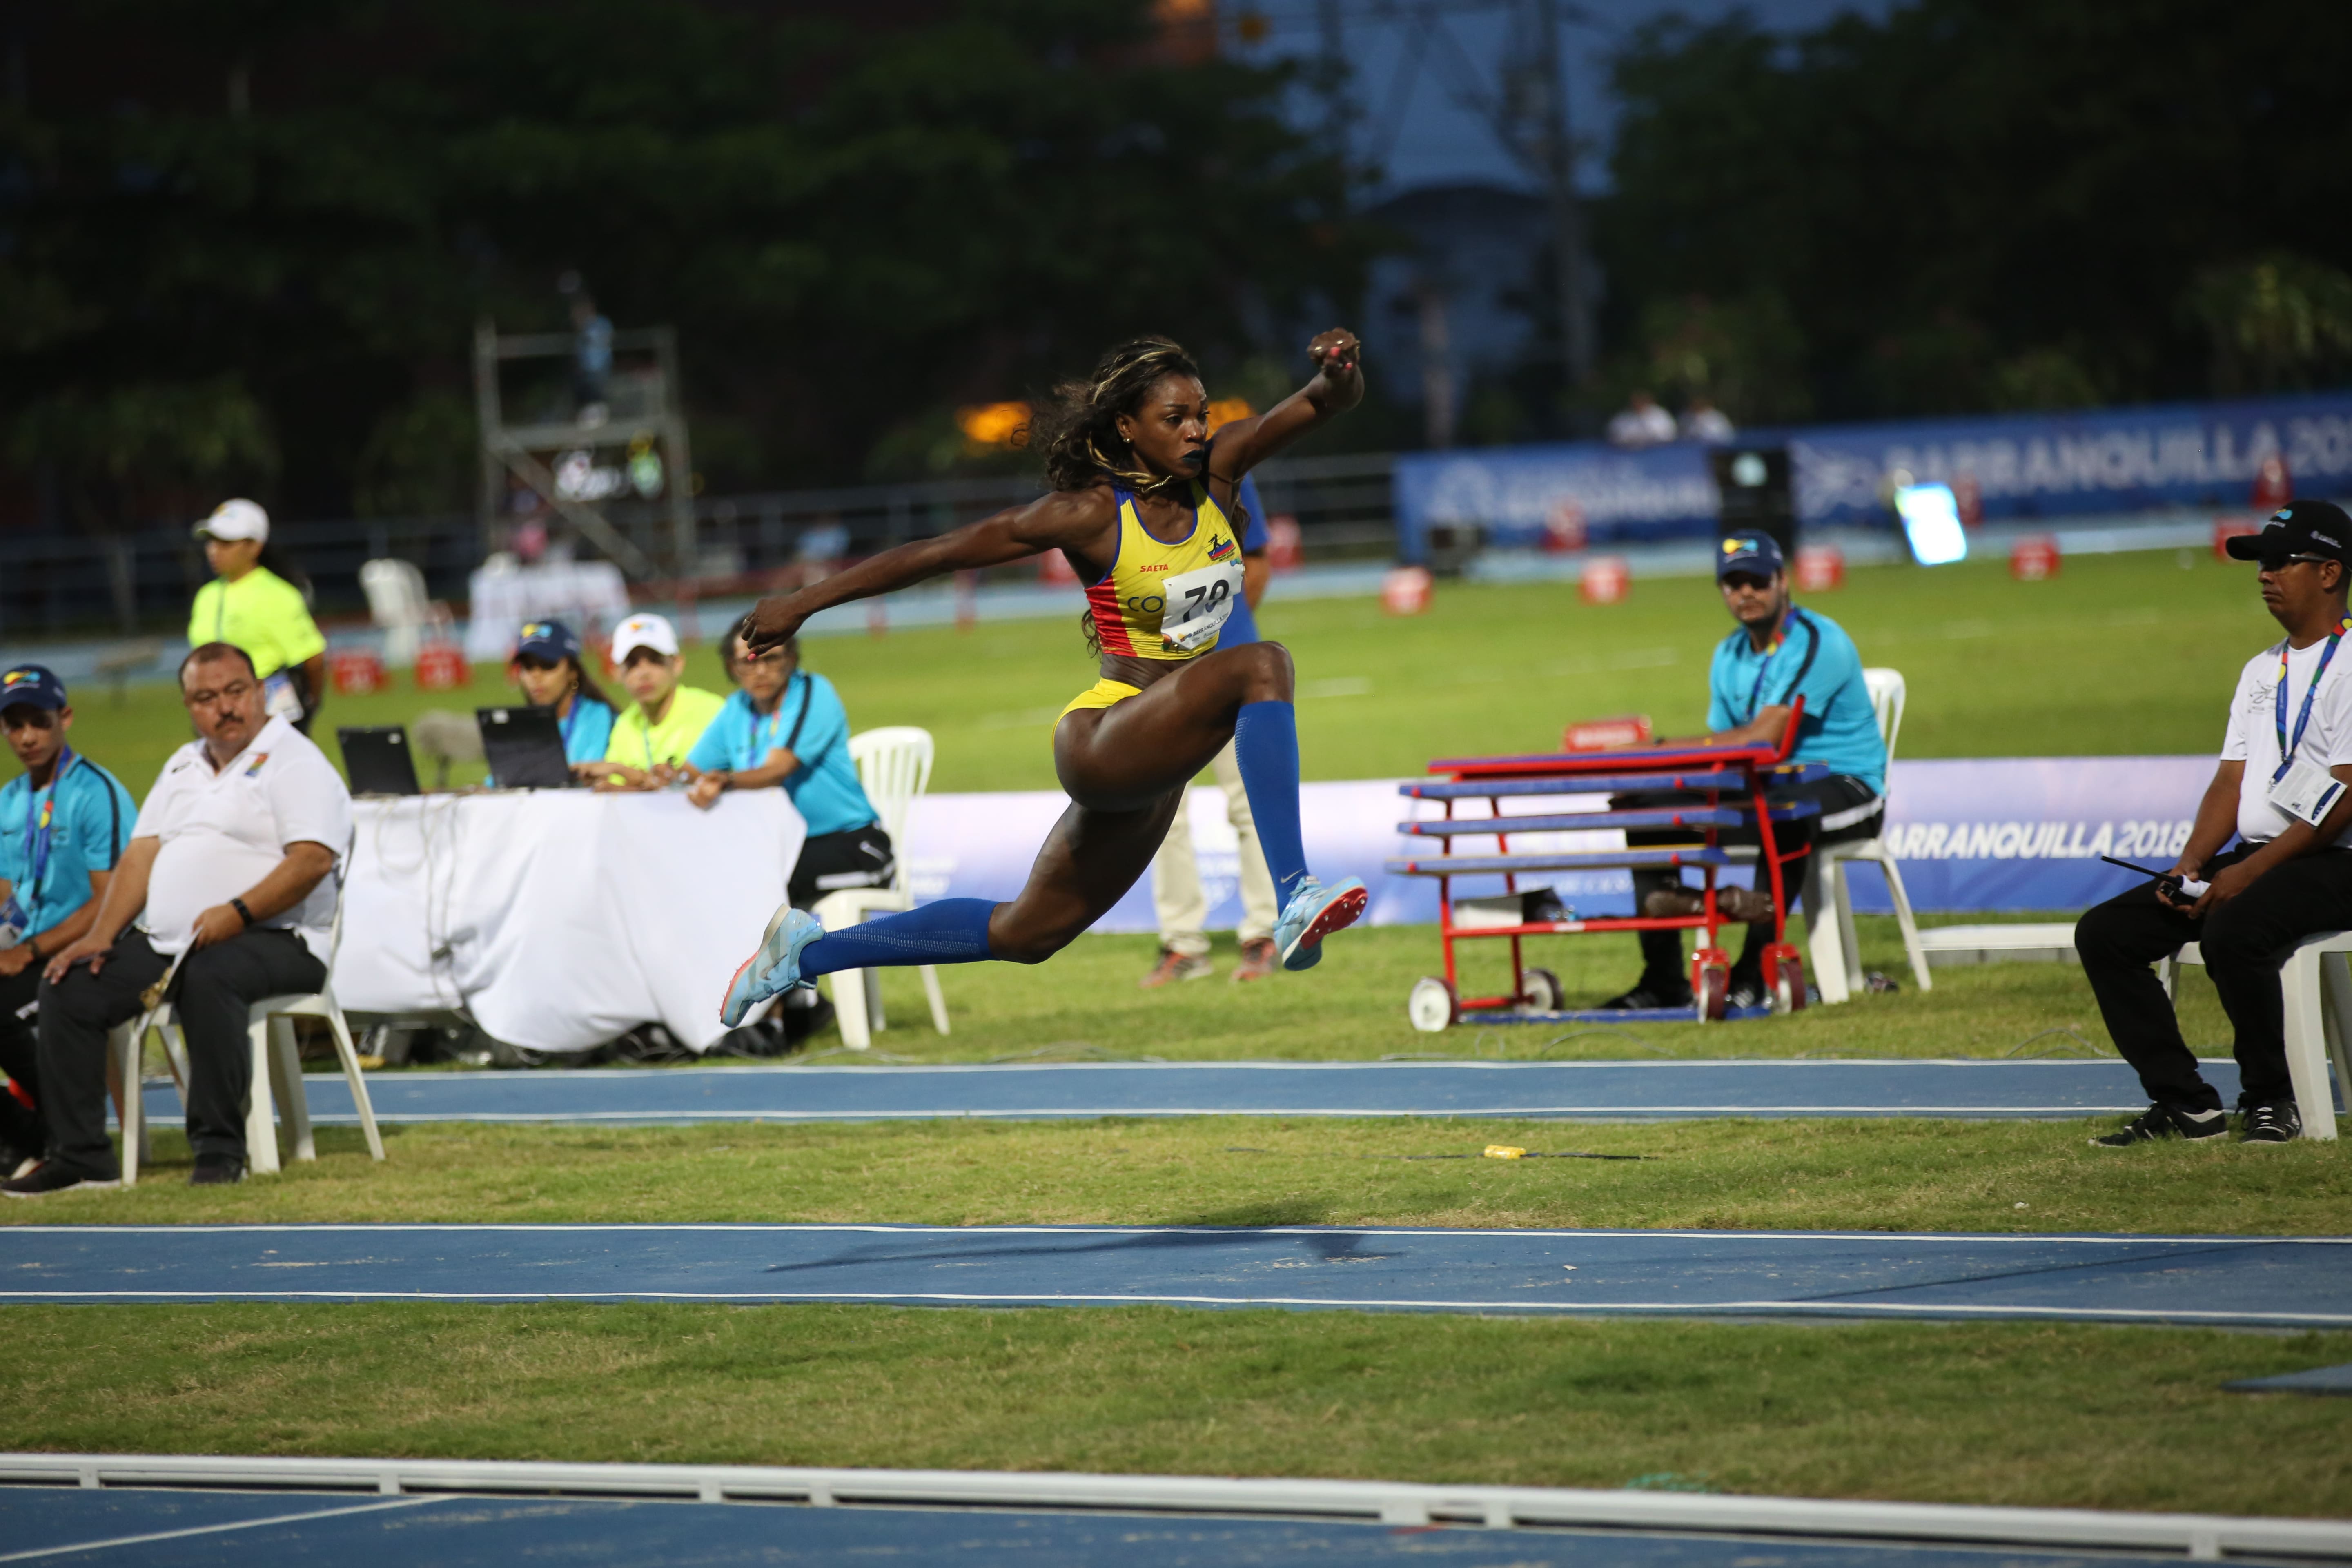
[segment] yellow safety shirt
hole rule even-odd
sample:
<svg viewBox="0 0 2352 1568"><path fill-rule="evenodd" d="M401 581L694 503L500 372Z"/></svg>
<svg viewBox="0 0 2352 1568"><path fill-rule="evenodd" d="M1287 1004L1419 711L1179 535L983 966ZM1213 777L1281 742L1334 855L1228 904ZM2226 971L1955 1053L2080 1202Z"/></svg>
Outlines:
<svg viewBox="0 0 2352 1568"><path fill-rule="evenodd" d="M257 676L265 679L283 668L300 665L324 652L327 645L298 589L268 569L258 565L233 583L218 577L202 586L195 595L188 631L191 647L223 641L242 649L251 658Z"/></svg>

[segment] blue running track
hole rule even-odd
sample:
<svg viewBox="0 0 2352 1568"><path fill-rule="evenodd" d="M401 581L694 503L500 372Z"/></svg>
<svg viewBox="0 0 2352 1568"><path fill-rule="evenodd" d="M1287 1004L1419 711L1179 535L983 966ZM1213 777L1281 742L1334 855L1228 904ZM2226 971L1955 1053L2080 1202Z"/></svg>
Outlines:
<svg viewBox="0 0 2352 1568"><path fill-rule="evenodd" d="M826 1508L684 1501L416 1496L374 1499L346 1494L13 1487L0 1492L0 1562L112 1568L248 1568L256 1563L330 1568L513 1568L513 1564L810 1564L870 1561L909 1568L1183 1568L1408 1563L1450 1568L1870 1568L1897 1551L1906 1568L1994 1568L2179 1563L2179 1554L1850 1542L1639 1531L1397 1527L1365 1522L908 1507Z"/></svg>
<svg viewBox="0 0 2352 1568"><path fill-rule="evenodd" d="M2294 1328L2352 1328L2352 1238L1290 1227L461 1225L0 1226L0 1301L313 1300L664 1300L749 1303L854 1301L947 1306L1087 1306L1139 1304L1580 1315L1670 1315L2080 1320Z"/></svg>
<svg viewBox="0 0 2352 1568"><path fill-rule="evenodd" d="M376 1116L388 1123L463 1121L675 1124L710 1121L814 1121L971 1117L1034 1119L1232 1114L1292 1117L1493 1117L1611 1120L1773 1117L2073 1118L2143 1110L2147 1101L2130 1068L2119 1060L1969 1061L1933 1060L1718 1060L1549 1063L1208 1063L907 1067L772 1067L380 1074L369 1079ZM305 1088L313 1121L335 1125L357 1121L341 1075L310 1075ZM166 1080L147 1087L148 1115L166 1125L182 1118L176 1093ZM2203 1065L2226 1104L2239 1092L2235 1064L2225 1060Z"/></svg>

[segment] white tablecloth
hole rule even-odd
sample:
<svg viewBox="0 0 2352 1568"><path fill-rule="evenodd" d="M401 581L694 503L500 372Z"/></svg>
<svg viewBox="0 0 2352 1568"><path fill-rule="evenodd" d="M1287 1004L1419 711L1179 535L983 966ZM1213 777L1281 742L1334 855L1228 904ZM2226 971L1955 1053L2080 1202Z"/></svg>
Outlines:
<svg viewBox="0 0 2352 1568"><path fill-rule="evenodd" d="M520 626L529 620L552 617L565 620L577 635L587 636L586 621L600 620L609 627L632 613L625 580L619 568L607 561L541 563L503 571L477 570L469 579L470 604L464 647L467 658L474 662L497 661L511 653Z"/></svg>
<svg viewBox="0 0 2352 1568"><path fill-rule="evenodd" d="M781 901L805 835L804 822L781 789L729 793L708 813L691 806L681 793L605 795L566 790L425 796L355 802L356 837L332 985L346 1012L415 1013L464 1006L488 1035L520 1047L559 1051L585 1049L647 1022L660 1022L682 1043L700 1050L724 1033L717 1016L726 985Z"/></svg>

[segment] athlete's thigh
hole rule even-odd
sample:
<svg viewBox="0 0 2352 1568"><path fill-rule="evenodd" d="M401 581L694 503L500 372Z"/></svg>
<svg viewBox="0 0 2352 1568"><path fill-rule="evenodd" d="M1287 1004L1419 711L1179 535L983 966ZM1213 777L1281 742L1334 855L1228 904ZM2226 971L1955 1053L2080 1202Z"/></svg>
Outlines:
<svg viewBox="0 0 2352 1568"><path fill-rule="evenodd" d="M1057 773L1066 792L1077 802L1112 814L1140 808L1192 781L1233 738L1244 650L1211 653L1177 669L1141 692L1105 710L1070 714L1058 726L1055 743Z"/></svg>
<svg viewBox="0 0 2352 1568"><path fill-rule="evenodd" d="M1021 894L1001 910L991 933L1016 949L1039 944L1045 952L1059 946L1089 927L1118 902L1148 870L1183 796L1179 787L1138 811L1103 812L1073 804L1050 831Z"/></svg>

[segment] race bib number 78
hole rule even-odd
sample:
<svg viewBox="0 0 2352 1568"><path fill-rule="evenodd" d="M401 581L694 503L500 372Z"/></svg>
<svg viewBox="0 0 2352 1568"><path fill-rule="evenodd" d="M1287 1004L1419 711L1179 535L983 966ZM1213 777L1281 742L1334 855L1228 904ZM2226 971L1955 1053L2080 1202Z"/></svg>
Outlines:
<svg viewBox="0 0 2352 1568"><path fill-rule="evenodd" d="M1165 602L1160 628L1164 647L1192 651L1206 646L1217 636L1243 589L1244 569L1238 561L1211 564L1168 579L1161 588Z"/></svg>

